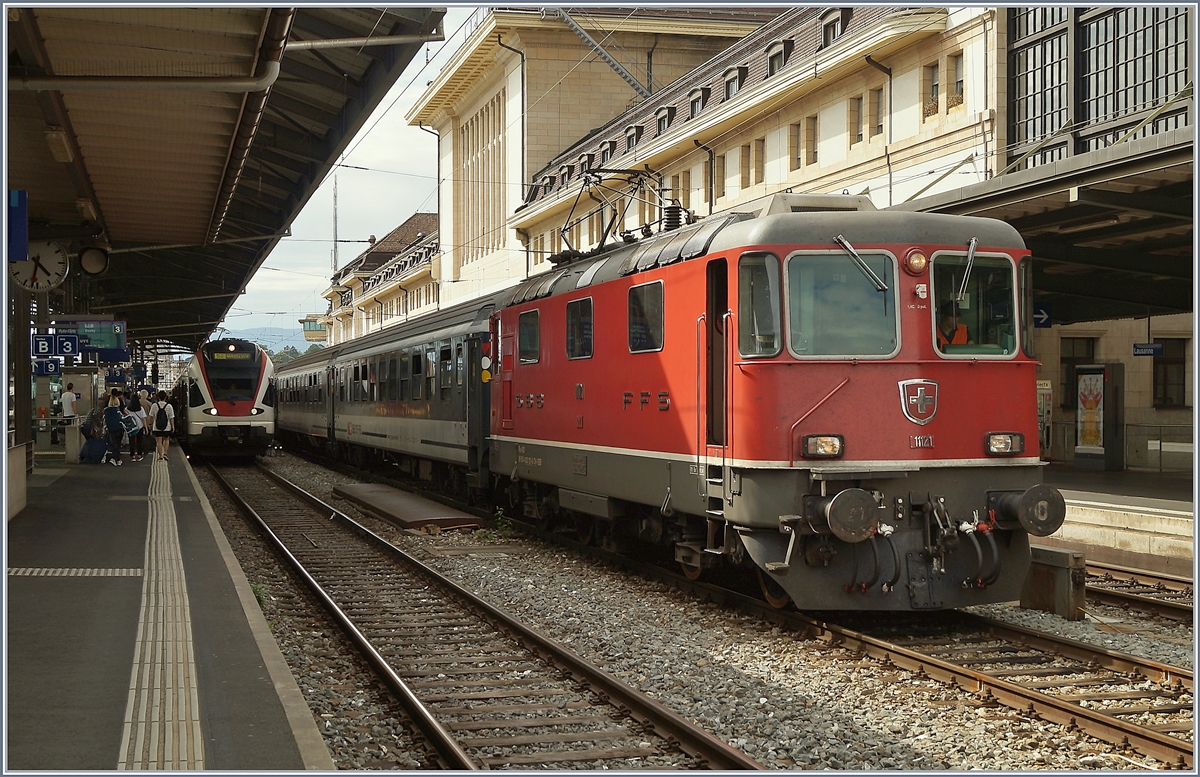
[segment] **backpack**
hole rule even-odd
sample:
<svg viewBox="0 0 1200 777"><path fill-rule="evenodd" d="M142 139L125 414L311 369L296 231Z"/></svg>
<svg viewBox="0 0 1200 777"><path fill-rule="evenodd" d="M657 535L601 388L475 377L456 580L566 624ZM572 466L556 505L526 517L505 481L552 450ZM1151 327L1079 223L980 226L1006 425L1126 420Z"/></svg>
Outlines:
<svg viewBox="0 0 1200 777"><path fill-rule="evenodd" d="M156 415L154 427L156 430L165 431L169 429L169 420L166 411L166 407L165 403L155 403L158 409Z"/></svg>

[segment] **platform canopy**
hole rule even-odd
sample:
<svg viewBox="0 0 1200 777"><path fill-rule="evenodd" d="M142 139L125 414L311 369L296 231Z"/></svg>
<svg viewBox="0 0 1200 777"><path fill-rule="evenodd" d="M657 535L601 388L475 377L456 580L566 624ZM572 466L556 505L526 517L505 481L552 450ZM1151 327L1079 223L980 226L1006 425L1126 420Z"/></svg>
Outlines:
<svg viewBox="0 0 1200 777"><path fill-rule="evenodd" d="M89 276L74 262L68 281L48 297L48 307L55 315L108 315L127 322L130 341L195 348L213 331L348 145L426 40L440 40L444 8L97 7L7 8L9 40L8 127L8 188L28 191L30 240L56 240L72 255L91 245L110 249L108 270Z"/></svg>
<svg viewBox="0 0 1200 777"><path fill-rule="evenodd" d="M1194 276L1193 206L1194 129L1187 126L1101 148L899 205L899 209L991 217L1006 221L1019 231L1034 255L1034 300L1048 304L1054 324L1192 312Z"/></svg>

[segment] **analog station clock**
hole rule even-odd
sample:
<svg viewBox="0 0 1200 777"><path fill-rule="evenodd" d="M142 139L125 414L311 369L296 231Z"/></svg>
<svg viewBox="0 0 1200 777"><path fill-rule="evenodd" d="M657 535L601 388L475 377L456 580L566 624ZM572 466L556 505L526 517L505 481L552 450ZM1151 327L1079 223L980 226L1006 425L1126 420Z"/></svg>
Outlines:
<svg viewBox="0 0 1200 777"><path fill-rule="evenodd" d="M31 241L28 245L28 260L21 262L9 262L9 274L13 281L23 288L32 291L48 291L57 287L65 280L69 267L68 255L60 244L50 241Z"/></svg>

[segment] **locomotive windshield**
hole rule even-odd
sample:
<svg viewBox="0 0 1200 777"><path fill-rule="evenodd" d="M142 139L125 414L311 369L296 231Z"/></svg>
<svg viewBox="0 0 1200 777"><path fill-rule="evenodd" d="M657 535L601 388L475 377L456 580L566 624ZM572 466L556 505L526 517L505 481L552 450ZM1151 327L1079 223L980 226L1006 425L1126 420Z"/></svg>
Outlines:
<svg viewBox="0 0 1200 777"><path fill-rule="evenodd" d="M1016 353L1016 326L1013 264L1008 257L975 255L970 263L965 253L935 253L932 262L932 272L935 325L934 336L939 352L949 356L960 355L1011 355Z"/></svg>
<svg viewBox="0 0 1200 777"><path fill-rule="evenodd" d="M794 254L787 260L789 348L797 356L827 356L882 357L891 355L899 348L895 297L895 260L888 255L860 251L861 259L888 289L882 290L840 252L836 254Z"/></svg>
<svg viewBox="0 0 1200 777"><path fill-rule="evenodd" d="M202 350L205 362L204 371L214 401L251 401L255 399L261 367L257 350L250 344L244 344L237 341L218 341L213 343L206 344Z"/></svg>

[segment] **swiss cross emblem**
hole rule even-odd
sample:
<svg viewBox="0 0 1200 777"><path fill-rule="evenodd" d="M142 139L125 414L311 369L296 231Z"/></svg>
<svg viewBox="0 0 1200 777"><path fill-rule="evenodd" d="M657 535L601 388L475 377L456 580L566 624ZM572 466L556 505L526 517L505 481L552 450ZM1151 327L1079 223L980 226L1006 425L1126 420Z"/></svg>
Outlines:
<svg viewBox="0 0 1200 777"><path fill-rule="evenodd" d="M899 381L900 398L903 412L906 417L915 424L922 425L926 424L934 418L937 408L938 384L934 381L923 379Z"/></svg>

